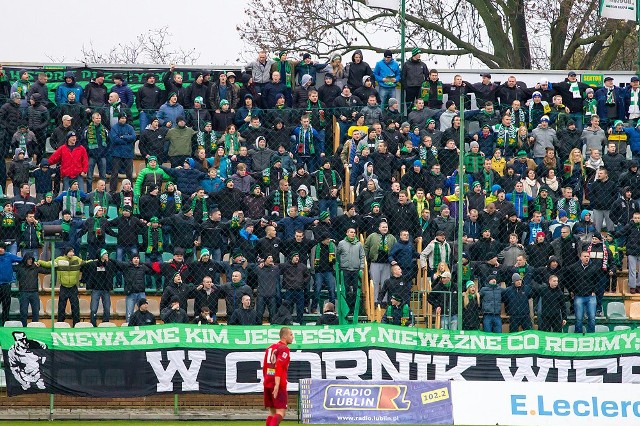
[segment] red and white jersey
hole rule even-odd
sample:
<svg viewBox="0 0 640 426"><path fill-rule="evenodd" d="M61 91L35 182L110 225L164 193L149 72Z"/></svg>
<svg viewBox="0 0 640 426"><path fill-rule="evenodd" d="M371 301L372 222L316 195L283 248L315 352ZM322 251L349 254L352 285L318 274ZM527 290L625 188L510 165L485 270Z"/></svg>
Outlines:
<svg viewBox="0 0 640 426"><path fill-rule="evenodd" d="M290 361L290 351L287 345L281 341L273 344L266 350L263 362L263 386L270 389L275 387L275 377L280 377L280 389L286 390L287 382L287 374Z"/></svg>

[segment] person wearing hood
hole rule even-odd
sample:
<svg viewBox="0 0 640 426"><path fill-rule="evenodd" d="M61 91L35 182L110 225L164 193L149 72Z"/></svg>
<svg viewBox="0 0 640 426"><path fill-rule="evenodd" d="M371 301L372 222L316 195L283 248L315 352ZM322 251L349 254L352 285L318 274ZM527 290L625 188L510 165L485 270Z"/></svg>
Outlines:
<svg viewBox="0 0 640 426"><path fill-rule="evenodd" d="M363 61L363 56L362 51L358 49L352 55L352 61L348 63L345 69L345 73L347 74L347 85L353 90L354 90L363 85L363 77L366 76L373 78L374 76L373 72L368 63Z"/></svg>
<svg viewBox="0 0 640 426"><path fill-rule="evenodd" d="M196 98L201 98L200 105L201 103L201 108L205 110L209 108L207 102L209 98L208 96L208 87L204 83L204 72L200 71L193 72L194 81L185 89L184 97L184 101L183 105L188 109L194 108Z"/></svg>
<svg viewBox="0 0 640 426"><path fill-rule="evenodd" d="M179 72L175 72L175 65L171 64L169 69L164 75L162 81L163 84L167 93L175 93L177 98L176 102L181 105L185 105L187 88L183 85L183 75Z"/></svg>
<svg viewBox="0 0 640 426"><path fill-rule="evenodd" d="M57 169L49 167L49 163L47 159L42 159L40 162L39 167L31 171L31 174L35 181L36 200L40 201L44 199L47 193L53 192L53 179L57 174ZM57 211L55 216L57 219Z"/></svg>
<svg viewBox="0 0 640 426"><path fill-rule="evenodd" d="M226 312L232 312L228 320L228 325L242 325L246 326L257 325L262 325L262 318L251 306L252 300L251 293L246 293L241 295L241 305L233 310L229 309L229 304Z"/></svg>
<svg viewBox="0 0 640 426"><path fill-rule="evenodd" d="M142 133L154 117L155 117L157 112L162 105L162 92L156 84L156 78L154 74L148 72L145 76L143 85L138 90L136 98L136 102L137 108L140 113L140 129Z"/></svg>
<svg viewBox="0 0 640 426"><path fill-rule="evenodd" d="M18 194L23 183L29 184L29 175L33 165L25 157L25 151L21 148L16 148L13 158L9 165L7 172L7 176L12 180L13 193L17 195Z"/></svg>
<svg viewBox="0 0 640 426"><path fill-rule="evenodd" d="M57 87L55 97L55 103L59 106L68 102L68 92L75 92L75 99L78 100L82 99L83 92L83 88L76 82L75 73L74 71L66 71L64 77L64 82Z"/></svg>
<svg viewBox="0 0 640 426"><path fill-rule="evenodd" d="M384 197L384 192L378 187L377 180L371 177L366 181L366 184L363 190L359 192L355 200L356 210L362 215L370 212L372 204L376 201L379 205L381 201Z"/></svg>
<svg viewBox="0 0 640 426"><path fill-rule="evenodd" d="M620 179L620 186L625 187L629 187L632 193L631 198L639 202L640 204L640 173L638 169L638 163L635 159L629 162L628 171L623 174Z"/></svg>
<svg viewBox="0 0 640 426"><path fill-rule="evenodd" d="M371 77L367 75L362 77L362 85L353 91L353 95L360 99L361 104L365 104L368 100L371 95L374 95L378 105L380 102L380 97L378 91L375 89L373 84L375 80Z"/></svg>
<svg viewBox="0 0 640 426"><path fill-rule="evenodd" d="M38 293L39 289L39 274L50 274L50 269L43 268L38 265L35 258L31 255L27 255L23 257L22 262L14 265L13 268L16 274L16 279L18 283L18 287L19 293L18 297L20 304L20 319L24 327L27 327L28 311L31 306L32 322L39 322L40 302Z"/></svg>
<svg viewBox="0 0 640 426"><path fill-rule="evenodd" d="M408 170L401 178L401 187L406 190L411 194L409 195L414 195L417 189L420 188L425 189L427 186L426 174L423 170L422 163L420 160L415 160L413 163L412 168Z"/></svg>
<svg viewBox="0 0 640 426"><path fill-rule="evenodd" d="M310 74L306 74L301 77L299 85L294 88L293 95L293 107L295 108L302 109L306 107L309 99L309 91L316 88L313 85L313 78Z"/></svg>
<svg viewBox="0 0 640 426"><path fill-rule="evenodd" d="M401 80L401 75L400 68L397 62L393 59L391 50L385 50L383 59L377 62L373 71L375 79L378 83L382 108L386 107L389 98L394 97L396 86Z"/></svg>
<svg viewBox="0 0 640 426"><path fill-rule="evenodd" d="M55 118L58 125L62 124L62 117L69 116L72 118L72 130L76 131L80 135L87 121L87 114L84 106L80 103L79 98L76 98L76 92L70 91L67 95L67 102L58 106ZM51 144L51 146L59 146L64 143L64 134L57 138L57 145Z"/></svg>
<svg viewBox="0 0 640 426"><path fill-rule="evenodd" d="M252 164L254 172L260 173L271 166L271 162L276 152L272 150L267 147L267 139L263 136L258 136L255 140L255 147L248 152L252 159Z"/></svg>
<svg viewBox="0 0 640 426"><path fill-rule="evenodd" d="M65 144L55 150L48 159L50 165L54 165L60 163L60 176L63 180L63 189L68 189L72 180L78 181L79 187L84 187L84 179L86 178L88 169L88 156L85 147L77 144L77 138L76 133L72 131L67 134Z"/></svg>
<svg viewBox="0 0 640 426"><path fill-rule="evenodd" d="M368 187L368 183L371 179L375 182L375 186L378 187L378 177L375 173L374 166L372 162L368 160L368 154L367 156L368 147L362 147L362 154L356 157L361 161L353 162L352 173L350 177L350 185L354 187L355 195L356 197Z"/></svg>
<svg viewBox="0 0 640 426"><path fill-rule="evenodd" d="M192 256L194 246L196 223L193 216L193 211L190 204L194 201L183 205L182 212L160 219L160 223L169 233L171 238L171 242L174 248L174 255L180 251L182 251L182 256ZM184 250L180 249L184 246ZM187 274L184 278L188 278Z"/></svg>
<svg viewBox="0 0 640 426"><path fill-rule="evenodd" d="M610 218L615 225L615 229L619 230L632 220L633 214L640 211L640 203L637 201L632 199L632 192L630 187L625 187L620 190L620 196L612 203L610 211Z"/></svg>
<svg viewBox="0 0 640 426"><path fill-rule="evenodd" d="M167 97L167 101L159 108L157 115L160 121L161 125L169 128L173 128L177 126L177 119L184 116L184 109L182 105L178 102L178 96L176 92L170 92Z"/></svg>
<svg viewBox="0 0 640 426"><path fill-rule="evenodd" d="M114 84L111 88L110 93L117 93L121 101L127 108L131 108L134 102L134 95L132 89L128 85L122 73L115 73L112 78Z"/></svg>
<svg viewBox="0 0 640 426"><path fill-rule="evenodd" d="M340 96L341 92L341 88L336 84L335 80L335 76L331 73L326 73L324 76L324 84L318 88L318 93L319 99L322 103L328 107L332 107L335 100Z"/></svg>
<svg viewBox="0 0 640 426"><path fill-rule="evenodd" d="M429 78L429 71L427 66L421 59L421 49L415 46L411 51L411 58L405 62L402 67L401 78L401 84L405 91L405 98L406 102L413 103L416 99L420 97L420 91L422 84Z"/></svg>
<svg viewBox="0 0 640 426"><path fill-rule="evenodd" d="M101 71L97 71L94 78L86 85L82 95L82 103L85 107L86 114L90 114L92 112L99 112L103 113L104 108L108 107L108 91L106 85L104 84L105 74Z"/></svg>
<svg viewBox="0 0 640 426"><path fill-rule="evenodd" d="M33 152L39 159L44 151L44 147L47 136L47 132L50 120L50 115L48 110L44 104L45 100L40 93L35 93L31 96L30 105L27 110L28 124L30 130L35 134L37 143L35 152Z"/></svg>
<svg viewBox="0 0 640 426"><path fill-rule="evenodd" d="M289 309L291 314L293 314L293 306L295 306L296 315L295 320L298 324L303 325L303 317L305 305L305 289L311 277L307 264L300 261L300 255L297 251L289 254L289 262L279 265L280 272L282 275L282 287L285 291L283 297L282 305L286 303L290 305Z"/></svg>

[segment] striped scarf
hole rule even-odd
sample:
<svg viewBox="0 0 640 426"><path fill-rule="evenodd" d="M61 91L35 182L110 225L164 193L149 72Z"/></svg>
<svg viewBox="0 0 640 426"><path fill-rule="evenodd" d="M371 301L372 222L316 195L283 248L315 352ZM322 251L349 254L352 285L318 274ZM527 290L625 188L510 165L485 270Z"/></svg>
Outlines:
<svg viewBox="0 0 640 426"><path fill-rule="evenodd" d="M608 251L606 246L604 242L600 244L602 244L603 257L602 260L602 266L601 268L604 272L608 270ZM590 257L593 245L595 244L591 243L588 248L589 257Z"/></svg>
<svg viewBox="0 0 640 426"><path fill-rule="evenodd" d="M450 260L449 245L445 242L441 243L435 240L434 245L433 257L434 261L432 267L434 269L443 261L442 256L442 251L444 251L444 262L448 265Z"/></svg>

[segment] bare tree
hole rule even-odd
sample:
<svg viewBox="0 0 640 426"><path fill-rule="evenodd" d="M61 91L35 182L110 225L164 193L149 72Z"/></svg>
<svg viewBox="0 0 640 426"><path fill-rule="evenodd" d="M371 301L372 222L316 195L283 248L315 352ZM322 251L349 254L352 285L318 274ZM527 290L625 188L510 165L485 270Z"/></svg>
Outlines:
<svg viewBox="0 0 640 426"><path fill-rule="evenodd" d="M200 56L196 49L188 50L182 48L172 49L171 42L172 35L169 31L168 26L151 29L144 33L140 34L133 40L126 43L120 43L112 47L106 51L98 51L91 40L87 46L83 44L81 52L83 56L78 60L86 64L107 63L139 63L160 64L177 63L191 65L196 63Z"/></svg>
<svg viewBox="0 0 640 426"><path fill-rule="evenodd" d="M624 42L633 33L633 23L597 18L598 0L407 0L406 13L408 47L418 46L429 55L443 55L451 58L450 64L464 56L471 56L475 61L491 68L544 68L563 69L573 62L572 58L580 51L582 68L601 68L615 60ZM323 57L360 48L381 52L391 46L395 52L400 52L397 34L400 26L398 12L368 7L363 0L249 0L245 22L237 28L241 38L249 45L275 51L282 48L310 52ZM387 33L393 41L387 45L375 45Z"/></svg>

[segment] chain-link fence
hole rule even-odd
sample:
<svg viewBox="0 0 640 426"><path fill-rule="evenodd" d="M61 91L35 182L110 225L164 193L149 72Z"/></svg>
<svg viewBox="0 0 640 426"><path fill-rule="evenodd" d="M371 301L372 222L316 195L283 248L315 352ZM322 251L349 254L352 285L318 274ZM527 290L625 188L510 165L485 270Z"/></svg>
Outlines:
<svg viewBox="0 0 640 426"><path fill-rule="evenodd" d="M3 125L5 146L27 150L28 158L40 160L64 145L71 129L97 165L104 157L105 169L89 170L88 196L71 191L57 195L62 188L41 167L26 176L31 192L43 199L48 187L57 199L33 207L20 198L14 202L15 224L4 217L2 237L24 252L41 253L41 243L25 245L25 238L38 236L24 218L23 204L33 208L42 223L65 223L65 242L57 246L56 257L72 246L82 260L97 260L106 249L109 268L98 261L76 266L70 288L63 283L73 271L60 270L54 302L77 284L81 289L72 319L99 323L101 307L107 294L112 295L109 320L126 321L136 307L135 294L145 293L158 320L175 288L174 273L178 271L191 296L178 302L190 319L201 313L195 295L205 276L211 276L215 295L207 290L207 308L221 320L228 320L241 303L238 295L249 293L258 318L272 321L282 306L284 322L315 322L329 300L341 317L430 327L496 330L537 328L552 331L594 329L605 322L601 313L612 319L634 316L631 304L637 281L636 230L632 223L640 192L640 179L633 161L635 128L603 116L600 129L597 115L563 96L566 84L541 85L540 92L506 83L485 94L466 83L446 85L447 101L427 81L417 100L401 105L390 98L381 106L374 87L328 91L329 83L316 89L275 92L256 86L230 85L230 103L220 101L215 93L196 102L168 96L153 107L49 102L44 127L33 130L35 105L23 110L12 128ZM111 170L117 140L120 113L133 125L136 141L126 148L134 158L131 169ZM36 286L41 292L43 318L49 316L51 278L42 274ZM6 165L17 193L25 175L19 155ZM18 320L20 308L18 282L4 310ZM97 180L123 171L111 193L103 193ZM144 273L136 275L130 259L137 251ZM93 218L97 205L105 208L106 219ZM65 219L60 210L72 207L72 220ZM132 181L131 189L120 184L125 177ZM592 95L580 92L588 106ZM146 161L154 157L164 168Z"/></svg>

